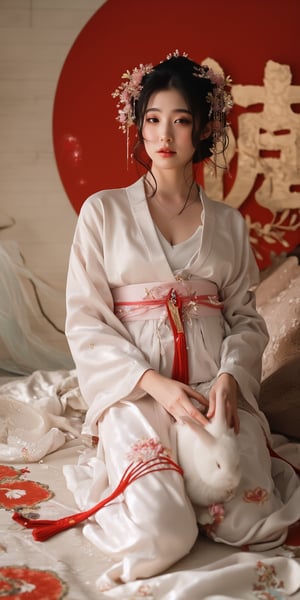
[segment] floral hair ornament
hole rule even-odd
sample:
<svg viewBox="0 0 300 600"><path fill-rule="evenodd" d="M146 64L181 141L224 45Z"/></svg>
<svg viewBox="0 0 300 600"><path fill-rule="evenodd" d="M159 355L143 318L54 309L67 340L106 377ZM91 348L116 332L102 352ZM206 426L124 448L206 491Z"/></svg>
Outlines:
<svg viewBox="0 0 300 600"><path fill-rule="evenodd" d="M142 89L141 83L144 76L152 71L153 71L153 64L148 64L144 65L140 63L139 67L135 67L131 73L128 69L122 76L122 82L112 94L112 97L119 98L117 105L118 111L118 115L116 118L120 123L120 127L127 136L127 161L128 163L129 147L129 128L135 123L135 104L139 96Z"/></svg>

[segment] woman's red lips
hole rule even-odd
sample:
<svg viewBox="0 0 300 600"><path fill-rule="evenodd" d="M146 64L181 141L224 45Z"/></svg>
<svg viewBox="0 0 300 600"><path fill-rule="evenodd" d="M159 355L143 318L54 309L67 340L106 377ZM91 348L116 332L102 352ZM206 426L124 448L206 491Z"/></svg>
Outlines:
<svg viewBox="0 0 300 600"><path fill-rule="evenodd" d="M161 148L158 152L158 153L168 155L175 154L175 152L168 148Z"/></svg>

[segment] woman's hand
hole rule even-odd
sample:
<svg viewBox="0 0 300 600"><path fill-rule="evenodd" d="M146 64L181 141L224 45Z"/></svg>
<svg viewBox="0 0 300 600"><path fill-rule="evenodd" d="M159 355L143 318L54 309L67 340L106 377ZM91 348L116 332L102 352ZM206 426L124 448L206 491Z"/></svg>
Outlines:
<svg viewBox="0 0 300 600"><path fill-rule="evenodd" d="M234 428L235 433L239 432L240 425L237 407L238 385L233 376L227 373L222 373L217 379L210 391L209 398L209 409L207 413L207 418L211 418L215 412L216 402L225 402L225 412L228 426Z"/></svg>
<svg viewBox="0 0 300 600"><path fill-rule="evenodd" d="M188 416L205 426L209 422L204 415L194 406L190 399L193 398L198 402L205 407L209 406L208 400L198 392L189 386L178 381L170 379L160 374L153 370L149 370L144 373L139 382L138 386L151 396L173 416L176 421L185 416Z"/></svg>

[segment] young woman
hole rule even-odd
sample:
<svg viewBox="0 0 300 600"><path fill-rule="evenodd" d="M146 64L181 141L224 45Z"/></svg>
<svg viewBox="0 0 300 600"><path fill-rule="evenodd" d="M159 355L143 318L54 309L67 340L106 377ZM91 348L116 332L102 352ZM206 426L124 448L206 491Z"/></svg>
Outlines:
<svg viewBox="0 0 300 600"><path fill-rule="evenodd" d="M232 104L226 79L176 52L156 66L142 65L127 74L114 95L118 98L119 120L125 133L133 123L139 134L133 156L146 166L146 174L129 187L98 192L86 200L81 210L71 251L67 287L67 335L76 366L81 390L88 406L83 432L97 438L97 451L82 458L78 466L64 468L68 483L81 510L90 508L113 491L131 462L157 457L170 458L167 469L148 472L128 485L121 496L97 512L84 526L83 530L88 539L113 560L107 579L125 582L158 574L188 553L198 536L197 510L187 495L182 475L176 468L177 455L175 422L187 416L204 426L221 403L224 407L228 424L235 432L239 443L242 477L237 492L210 529L212 538L238 547L269 548L282 544L286 536L288 525L300 517L300 492L298 478L289 466L270 458L267 442L268 426L257 404L261 371L261 359L268 337L264 322L256 311L252 288L258 283L258 270L250 247L246 225L239 211L208 198L195 181L194 165L210 157L216 161L217 152L226 144L226 115Z"/></svg>

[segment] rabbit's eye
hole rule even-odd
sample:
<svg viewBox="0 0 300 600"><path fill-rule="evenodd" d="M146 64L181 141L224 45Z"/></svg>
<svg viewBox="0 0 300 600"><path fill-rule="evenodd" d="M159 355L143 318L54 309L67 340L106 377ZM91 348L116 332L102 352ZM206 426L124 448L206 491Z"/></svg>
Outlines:
<svg viewBox="0 0 300 600"><path fill-rule="evenodd" d="M219 463L217 462L216 464L218 469L222 468L221 467Z"/></svg>

